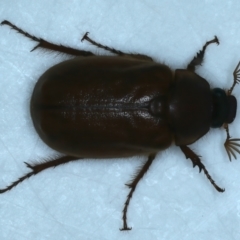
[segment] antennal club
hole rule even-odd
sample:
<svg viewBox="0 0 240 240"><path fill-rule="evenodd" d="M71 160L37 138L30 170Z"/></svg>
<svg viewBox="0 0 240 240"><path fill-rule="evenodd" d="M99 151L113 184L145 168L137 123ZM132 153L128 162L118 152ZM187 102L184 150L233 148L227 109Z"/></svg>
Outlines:
<svg viewBox="0 0 240 240"><path fill-rule="evenodd" d="M240 65L240 62L239 62L235 69L233 73L234 81L232 86L228 91L228 95L232 95L231 94L236 84L238 84L240 81L240 67L239 69Z"/></svg>

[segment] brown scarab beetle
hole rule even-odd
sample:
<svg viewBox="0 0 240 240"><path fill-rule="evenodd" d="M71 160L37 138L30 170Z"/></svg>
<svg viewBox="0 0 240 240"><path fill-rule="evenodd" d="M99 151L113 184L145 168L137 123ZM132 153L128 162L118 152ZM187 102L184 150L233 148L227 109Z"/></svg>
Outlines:
<svg viewBox="0 0 240 240"><path fill-rule="evenodd" d="M57 166L61 164L85 158L113 158L128 157L138 155L147 155L148 159L136 174L133 180L126 184L130 189L123 210L123 230L130 230L127 224L127 212L131 197L139 181L147 171L155 158L156 153L169 147L173 143L180 148L187 158L191 160L194 166L198 166L205 174L213 186L220 192L224 191L213 180L198 156L188 146L203 136L212 128L224 127L227 134L226 140L224 145L230 160L232 155L236 159L236 152L240 153L240 139L231 139L228 130L228 124L233 122L236 114L237 104L236 98L231 95L235 86L240 80L240 62L233 73L234 78L232 87L226 92L219 88L210 89L210 85L206 80L195 73L195 68L202 64L205 51L208 45L214 43L220 44L217 37L206 43L188 65L186 69L171 70L168 66L154 62L151 57L139 54L128 54L100 44L89 38L87 32L81 40L86 40L96 46L112 53L117 56L97 56L91 52L57 45L31 35L5 20L0 25L8 25L21 34L39 43L32 49L34 50L38 48L60 52L75 56L75 58L60 63L52 67L43 74L37 82L31 98L30 109L34 127L41 138L48 146L65 155L60 157L39 163L33 164L25 163L31 171L5 188L0 189L0 193L4 193L28 178L48 168Z"/></svg>

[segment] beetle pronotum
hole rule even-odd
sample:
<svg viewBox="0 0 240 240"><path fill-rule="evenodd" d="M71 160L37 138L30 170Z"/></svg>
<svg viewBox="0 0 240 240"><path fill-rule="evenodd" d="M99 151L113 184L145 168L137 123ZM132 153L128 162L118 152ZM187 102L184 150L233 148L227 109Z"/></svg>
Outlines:
<svg viewBox="0 0 240 240"><path fill-rule="evenodd" d="M31 35L6 20L0 24L9 26L21 34L38 43L32 50L39 48L64 53L77 57L53 66L42 75L37 82L31 98L30 109L33 123L41 139L49 146L64 155L60 157L39 163L31 164L25 163L31 171L5 188L0 189L0 194L10 190L24 180L48 168L84 158L110 158L127 157L137 155L147 155L148 159L127 185L130 189L123 210L123 230L131 230L127 223L127 212L130 201L138 183L150 167L158 151L168 148L173 143L180 147L185 156L191 160L194 167L198 166L204 173L216 190L220 192L224 192L214 181L201 161L198 155L191 150L187 145L192 144L209 131L210 127L217 128L224 127L227 135L224 145L230 160L232 155L236 159L236 152L240 154L240 139L231 139L228 128L228 124L233 122L236 114L237 104L236 98L231 95L235 86L240 80L240 62L233 73L234 79L231 88L226 92L219 88L210 89L208 82L194 72L196 67L200 65L203 61L205 51L208 46L213 43L219 44L217 37L206 43L188 65L186 69L171 70L168 66L154 62L151 57L139 54L130 54L105 46L94 41L86 33L82 39L87 41L98 47L117 55L115 56L96 56L93 52L75 49L51 43Z"/></svg>

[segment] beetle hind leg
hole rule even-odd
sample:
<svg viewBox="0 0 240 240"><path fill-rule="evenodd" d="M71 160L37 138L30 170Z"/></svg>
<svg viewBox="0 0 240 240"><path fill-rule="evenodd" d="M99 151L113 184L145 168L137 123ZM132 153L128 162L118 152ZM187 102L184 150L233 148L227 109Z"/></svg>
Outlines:
<svg viewBox="0 0 240 240"><path fill-rule="evenodd" d="M80 50L76 49L61 45L56 45L58 44L51 43L41 38L36 37L24 31L16 26L10 22L6 20L5 20L1 22L1 25L5 25L9 26L13 29L19 33L32 40L38 43L31 51L33 51L37 49L38 48L52 51L56 51L62 53L74 56L81 56L85 57L92 56L96 55L89 51Z"/></svg>
<svg viewBox="0 0 240 240"><path fill-rule="evenodd" d="M152 163L155 158L155 155L157 154L152 154L148 156L148 160L146 161L142 167L140 167L133 179L132 181L126 184L130 189L130 191L125 202L124 207L122 213L123 211L123 218L122 216L123 222L123 228L120 229L121 231L126 230L131 230L132 228L127 226L127 212L129 204L137 185L141 179L148 170Z"/></svg>
<svg viewBox="0 0 240 240"><path fill-rule="evenodd" d="M217 37L215 35L215 38L211 40L206 42L202 49L202 51L201 49L188 65L187 68L189 70L194 72L196 67L197 66L201 65L203 61L204 56L206 48L207 48L207 46L213 43L217 43L215 44L219 45L219 41Z"/></svg>
<svg viewBox="0 0 240 240"><path fill-rule="evenodd" d="M193 167L198 166L201 173L202 169L208 179L215 188L216 190L220 192L224 192L225 190L219 187L212 178L208 172L204 165L201 161L198 155L195 154L189 147L185 146L180 146L180 147L182 151L185 155L187 159L190 158L193 164Z"/></svg>
<svg viewBox="0 0 240 240"><path fill-rule="evenodd" d="M14 187L28 178L39 173L40 172L48 168L53 167L59 166L59 165L67 163L71 161L79 160L81 158L78 158L70 156L62 156L64 157L55 158L57 159L46 160L40 163L32 164L26 163L25 161L26 166L32 170L28 173L24 175L14 182L8 186L2 189L0 189L0 194L10 190Z"/></svg>

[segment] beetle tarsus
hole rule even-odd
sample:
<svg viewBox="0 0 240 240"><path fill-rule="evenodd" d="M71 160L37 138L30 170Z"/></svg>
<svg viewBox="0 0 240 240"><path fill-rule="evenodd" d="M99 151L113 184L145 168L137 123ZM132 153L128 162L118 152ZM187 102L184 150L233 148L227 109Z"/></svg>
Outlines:
<svg viewBox="0 0 240 240"><path fill-rule="evenodd" d="M133 178L129 183L125 184L127 186L131 189L124 204L123 213L123 218L122 216L123 222L123 228L119 230L122 230L120 231L126 230L130 230L133 228L129 228L127 224L127 212L130 201L138 183L144 175L148 170L152 163L155 158L156 154L151 154L148 156L148 160L144 163L142 167L139 168L139 169Z"/></svg>
<svg viewBox="0 0 240 240"><path fill-rule="evenodd" d="M88 36L89 32L86 32L82 38L81 41L85 40L89 42L93 45L97 47L105 50L110 52L114 54L121 55L129 55L123 52L107 46L105 45L101 45L103 44L99 43L92 39Z"/></svg>
<svg viewBox="0 0 240 240"><path fill-rule="evenodd" d="M127 231L132 230L132 227L128 227L127 225L124 225L124 227L119 229L121 231Z"/></svg>
<svg viewBox="0 0 240 240"><path fill-rule="evenodd" d="M141 60L152 61L153 61L152 58L146 55L141 54L137 54L125 53L119 50L117 50L113 48L109 47L105 45L103 45L95 41L88 36L89 32L86 32L82 38L81 41L83 41L85 40L89 42L93 45L99 48L103 49L119 56L126 56L137 59Z"/></svg>
<svg viewBox="0 0 240 240"><path fill-rule="evenodd" d="M180 146L180 147L182 151L185 155L187 159L190 158L194 166L196 166L196 164L199 168L201 172L202 169L208 179L215 188L216 190L220 192L224 192L226 190L224 189L219 187L212 178L208 172L204 165L201 161L198 155L193 152L189 147L185 146Z"/></svg>
<svg viewBox="0 0 240 240"><path fill-rule="evenodd" d="M0 25L9 25L11 23L9 21L5 20L3 21L2 21Z"/></svg>
<svg viewBox="0 0 240 240"><path fill-rule="evenodd" d="M5 188L1 189L0 190L0 194L10 190L17 185L22 182L26 179L32 176L37 174L42 171L48 168L53 167L59 166L59 165L67 163L71 161L79 160L82 158L78 158L70 156L64 156L54 159L52 159L41 162L43 163L30 164L26 162L24 162L28 168L30 168L32 171L19 178L19 179L15 181L10 185Z"/></svg>
<svg viewBox="0 0 240 240"><path fill-rule="evenodd" d="M41 39L29 34L30 33L28 33L17 27L17 26L6 20L5 20L0 24L3 25L7 25L9 26L16 31L21 34L28 38L29 38L34 41L40 42L41 40Z"/></svg>
<svg viewBox="0 0 240 240"><path fill-rule="evenodd" d="M86 32L82 38L81 41L82 42L86 39L89 33L90 32Z"/></svg>
<svg viewBox="0 0 240 240"><path fill-rule="evenodd" d="M205 51L208 45L212 44L213 43L217 43L215 44L219 45L219 41L217 37L218 36L214 36L214 39L211 40L206 42L202 49L202 51L201 49L188 65L187 68L189 70L194 72L196 67L200 65L202 65L202 64L204 57Z"/></svg>
<svg viewBox="0 0 240 240"><path fill-rule="evenodd" d="M10 190L14 187L18 185L18 184L22 182L26 179L30 177L36 173L32 172L29 172L31 173L28 173L12 183L12 184L6 187L7 188L0 189L0 194Z"/></svg>

